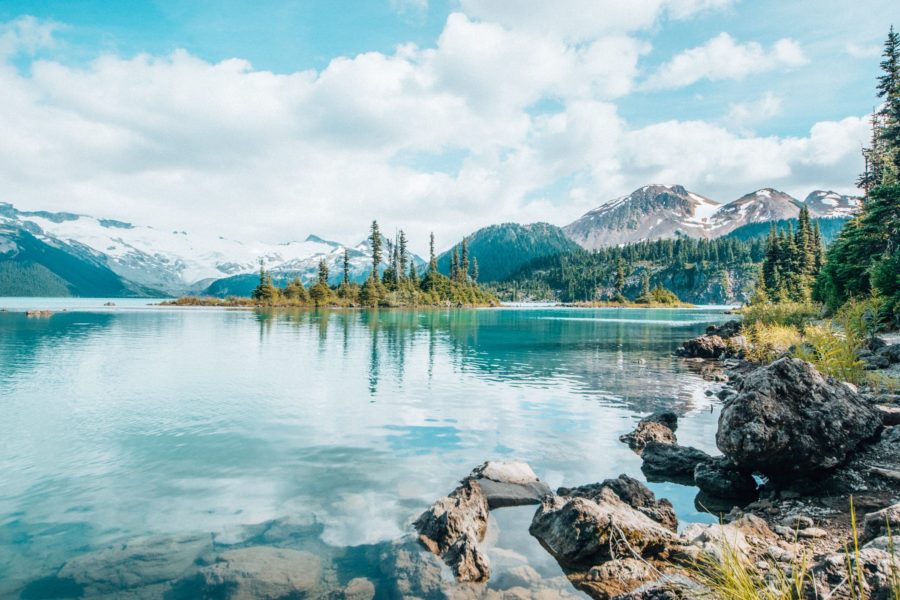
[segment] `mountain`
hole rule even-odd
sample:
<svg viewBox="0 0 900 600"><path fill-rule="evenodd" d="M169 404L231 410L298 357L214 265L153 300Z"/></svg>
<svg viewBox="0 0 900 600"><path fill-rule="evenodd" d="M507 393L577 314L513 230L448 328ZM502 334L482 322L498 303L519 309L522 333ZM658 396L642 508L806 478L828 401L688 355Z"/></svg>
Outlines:
<svg viewBox="0 0 900 600"><path fill-rule="evenodd" d="M504 223L483 228L470 235L467 240L470 257L478 260L480 282L500 281L534 258L578 250L578 245L569 239L561 228L547 223L535 223L527 225L512 223ZM445 274L449 272L452 249L441 254L438 258L438 269Z"/></svg>
<svg viewBox="0 0 900 600"><path fill-rule="evenodd" d="M46 238L39 231L0 221L0 296L48 296L111 297L160 296L159 292L128 281L109 269L105 262L88 248L77 244L69 244Z"/></svg>
<svg viewBox="0 0 900 600"><path fill-rule="evenodd" d="M584 248L594 249L646 240L665 239L684 235L690 237L710 237L710 220L720 208L719 204L709 199L689 191L679 185L650 185L598 207L562 229L570 238Z"/></svg>
<svg viewBox="0 0 900 600"><path fill-rule="evenodd" d="M566 234L585 249L595 249L647 240L670 239L684 236L693 238L708 239L728 234L740 228L756 223L796 219L802 205L807 204L813 217L827 218L852 216L859 207L860 199L825 191L814 191L802 202L779 190L764 188L748 194L726 204L720 204L687 190L683 186L649 185L594 209L564 228Z"/></svg>
<svg viewBox="0 0 900 600"><path fill-rule="evenodd" d="M62 259L60 252L68 254L83 264L74 270L80 273L89 268L109 271L119 284L108 282L98 287L74 285L64 276L61 283L35 267L29 267L28 279L44 281L36 289L51 290L60 295L64 287L76 295L132 295L175 296L187 293L196 293L216 285L222 290L229 290L238 284L230 281L252 280L255 287L260 260L280 278L299 276L307 283L317 271L319 260L326 259L334 278L338 278L345 245L311 235L304 240L278 244L244 243L219 236L192 235L183 230L166 231L155 228L68 212L22 211L7 203L0 203L0 228L7 232L0 240L0 248L23 245L33 249L37 243L54 249L54 264L47 267L52 274ZM359 279L370 264L371 250L366 242L349 248L352 274ZM24 278L16 275L30 259L18 252L15 265L2 266L6 282ZM11 241L10 232L28 232L33 239ZM13 254L0 251L0 264L11 262ZM123 290L119 294L107 293L117 289Z"/></svg>
<svg viewBox="0 0 900 600"><path fill-rule="evenodd" d="M851 217L855 215L861 207L862 202L860 198L851 196L843 195L830 191L817 190L809 194L804 201L813 216L822 217Z"/></svg>

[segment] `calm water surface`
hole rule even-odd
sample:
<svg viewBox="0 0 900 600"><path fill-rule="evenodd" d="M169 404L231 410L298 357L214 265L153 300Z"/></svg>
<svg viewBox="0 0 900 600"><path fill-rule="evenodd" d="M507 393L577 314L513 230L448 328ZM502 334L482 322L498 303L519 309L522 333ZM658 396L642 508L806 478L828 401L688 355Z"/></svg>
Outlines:
<svg viewBox="0 0 900 600"><path fill-rule="evenodd" d="M522 308L496 310L261 312L149 307L146 301L116 300L113 308L97 300L0 300L0 356L0 597L17 597L35 579L51 575L70 558L133 537L206 532L223 545L241 540L250 525L281 519L300 524L296 544L353 569L353 548L389 541L408 533L410 520L480 462L492 458L525 459L551 487L595 482L625 472L642 479L639 458L617 440L640 416L664 406L683 414L678 441L712 452L718 407L704 393L710 384L672 353L681 341L726 318L721 309L661 310ZM560 569L526 532L534 508L496 511L490 542L495 575L523 560L549 578ZM671 498L682 521L712 521L693 507L696 489L672 484L649 484L656 494ZM24 307L64 309L49 318L26 317Z"/></svg>

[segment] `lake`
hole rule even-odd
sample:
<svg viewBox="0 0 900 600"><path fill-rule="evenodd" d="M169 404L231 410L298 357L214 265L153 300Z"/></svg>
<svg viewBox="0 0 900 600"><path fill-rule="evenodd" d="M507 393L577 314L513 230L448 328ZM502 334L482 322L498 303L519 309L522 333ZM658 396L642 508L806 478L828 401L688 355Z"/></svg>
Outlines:
<svg viewBox="0 0 900 600"><path fill-rule="evenodd" d="M617 439L643 415L665 406L681 414L678 441L713 453L718 405L695 364L673 356L680 342L727 318L723 308L657 310L621 309L511 308L475 310L287 311L264 312L150 307L147 300L116 300L111 308L102 300L0 299L0 358L0 597L61 597L68 593L51 580L63 563L111 544L197 534L211 535L217 547L253 540L313 552L336 581L364 575L380 586L393 575L377 571L371 551L409 533L412 519L485 459L519 458L552 486L590 484L625 472L642 480L639 458ZM488 541L495 580L524 563L548 580L560 577L559 567L527 532L533 506L495 511ZM694 508L695 487L651 482L652 491L672 501L681 522L714 522L715 518ZM52 317L26 317L25 308L53 308Z"/></svg>

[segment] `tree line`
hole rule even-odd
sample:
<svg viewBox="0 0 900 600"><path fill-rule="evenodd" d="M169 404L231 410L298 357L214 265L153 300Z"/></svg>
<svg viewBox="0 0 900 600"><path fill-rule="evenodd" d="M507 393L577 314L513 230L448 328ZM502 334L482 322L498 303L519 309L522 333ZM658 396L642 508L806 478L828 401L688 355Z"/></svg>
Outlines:
<svg viewBox="0 0 900 600"><path fill-rule="evenodd" d="M497 298L477 285L478 268L476 259L470 260L465 238L458 249L454 246L453 255L457 258L449 277L438 272L433 232L430 236L430 260L421 276L409 250L408 241L405 231L399 230L393 240L383 236L377 221L373 221L367 239L372 251L371 268L367 277L361 285L352 281L349 251L345 248L342 263L342 276L340 284L333 287L329 285L330 272L325 258L319 262L317 278L307 289L297 276L282 289L274 285L271 274L261 261L258 286L252 291L252 299L260 305L364 306L457 305L476 305L493 303Z"/></svg>

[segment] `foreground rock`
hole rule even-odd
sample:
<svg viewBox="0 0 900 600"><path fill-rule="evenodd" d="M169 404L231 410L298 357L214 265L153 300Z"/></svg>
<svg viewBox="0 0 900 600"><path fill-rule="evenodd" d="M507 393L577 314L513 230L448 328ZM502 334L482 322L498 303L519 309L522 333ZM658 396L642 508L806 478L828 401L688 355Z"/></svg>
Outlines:
<svg viewBox="0 0 900 600"><path fill-rule="evenodd" d="M477 482L488 501L489 508L493 509L505 507L539 504L544 496L552 493L549 487L536 476L531 468L527 463L520 461L488 461L473 470L468 478Z"/></svg>
<svg viewBox="0 0 900 600"><path fill-rule="evenodd" d="M636 428L633 432L620 436L620 441L627 444L631 449L640 453L649 443L670 444L677 444L677 439L672 429L661 423L641 420L638 424Z"/></svg>
<svg viewBox="0 0 900 600"><path fill-rule="evenodd" d="M608 479L598 484L592 484L571 488L560 488L557 492L560 496L572 498L576 497L585 498L595 501L602 501L607 491L611 491L622 501L673 532L677 531L677 519L672 504L666 499L657 500L653 492L639 481L624 474L614 479Z"/></svg>
<svg viewBox="0 0 900 600"><path fill-rule="evenodd" d="M679 356L689 358L716 359L728 356L730 352L729 347L724 339L717 335L703 335L688 340L684 342L677 352Z"/></svg>
<svg viewBox="0 0 900 600"><path fill-rule="evenodd" d="M468 479L446 497L439 499L414 522L414 526L418 533L420 542L433 553L441 557L450 568L459 582L486 582L490 576L490 568L487 556L479 545L484 538L487 529L489 505L479 483L472 479Z"/></svg>
<svg viewBox="0 0 900 600"><path fill-rule="evenodd" d="M872 437L881 425L881 417L848 386L833 379L823 377L813 366L798 359L782 358L767 366L759 368L743 376L738 386L738 394L727 401L720 416L716 441L719 449L739 467L749 471L760 472L777 481L818 475L841 464L861 442Z"/></svg>
<svg viewBox="0 0 900 600"><path fill-rule="evenodd" d="M596 598L607 598L632 591L656 575L663 566L670 546L678 543L677 534L625 503L610 488L603 488L595 498L550 496L544 499L528 530L557 561L575 585ZM658 567L651 562L659 560Z"/></svg>

